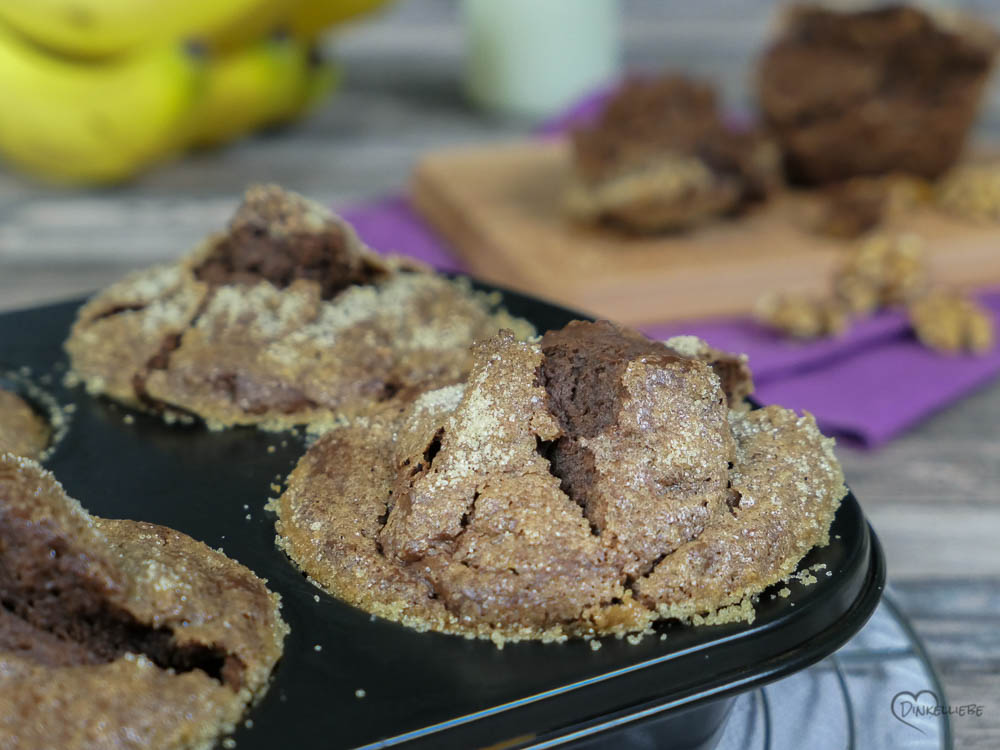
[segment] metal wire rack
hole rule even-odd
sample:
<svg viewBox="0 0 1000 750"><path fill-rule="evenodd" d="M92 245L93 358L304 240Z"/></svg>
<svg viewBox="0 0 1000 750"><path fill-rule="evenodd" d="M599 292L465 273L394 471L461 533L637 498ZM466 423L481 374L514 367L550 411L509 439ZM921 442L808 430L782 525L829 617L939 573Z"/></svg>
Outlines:
<svg viewBox="0 0 1000 750"><path fill-rule="evenodd" d="M939 680L917 636L894 602L886 595L866 627L837 653L807 670L740 696L735 702L717 750L849 750L875 748L879 750L952 750L951 729L947 714L918 716L903 711L900 692L915 696L926 690L941 701L945 700ZM925 693L922 700L932 699Z"/></svg>

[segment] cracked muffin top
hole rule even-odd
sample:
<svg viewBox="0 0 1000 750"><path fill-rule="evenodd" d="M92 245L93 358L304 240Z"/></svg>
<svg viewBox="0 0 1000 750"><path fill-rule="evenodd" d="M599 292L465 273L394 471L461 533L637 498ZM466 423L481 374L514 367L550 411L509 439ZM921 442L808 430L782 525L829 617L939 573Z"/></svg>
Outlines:
<svg viewBox="0 0 1000 750"><path fill-rule="evenodd" d="M209 748L220 734L232 730L248 703L261 695L280 655L287 628L278 613L278 599L250 570L205 545L171 529L147 523L95 518L66 495L58 481L32 460L0 454L0 675L0 736L17 736L20 748Z"/></svg>
<svg viewBox="0 0 1000 750"><path fill-rule="evenodd" d="M379 256L362 244L348 223L302 197L271 185L250 188L227 228L177 263L138 272L104 290L82 307L66 344L74 377L82 380L90 392L163 413L166 418L201 416L212 428L251 423L279 429L302 423L324 424L341 416L462 380L470 367L469 347L473 341L511 327L523 338L534 333L530 325L498 308L498 296L473 291L467 282L450 280L397 258Z"/></svg>
<svg viewBox="0 0 1000 750"><path fill-rule="evenodd" d="M774 406L750 412L743 400L752 387L744 358L726 355L689 336L658 343L614 324L574 322L533 342L522 342L506 331L476 345L469 381L422 394L408 406L353 422L324 434L300 460L276 504L278 543L299 567L327 591L370 612L419 628L492 638L495 642L532 638L549 639L642 631L655 619L671 617L706 622L753 618L752 596L789 575L810 548L826 543L829 526L846 488L829 440L819 433L812 418Z"/></svg>
<svg viewBox="0 0 1000 750"><path fill-rule="evenodd" d="M41 458L50 444L52 431L48 421L42 417L23 399L13 392L0 388L0 454L9 452L35 459Z"/></svg>
<svg viewBox="0 0 1000 750"><path fill-rule="evenodd" d="M762 199L780 183L780 160L774 145L761 133L728 127L719 112L714 91L707 85L674 74L650 78L634 78L626 82L608 103L595 124L572 133L574 177L566 196L566 208L579 219L608 221L634 231L649 232L682 229L714 217L735 213L751 202Z"/></svg>

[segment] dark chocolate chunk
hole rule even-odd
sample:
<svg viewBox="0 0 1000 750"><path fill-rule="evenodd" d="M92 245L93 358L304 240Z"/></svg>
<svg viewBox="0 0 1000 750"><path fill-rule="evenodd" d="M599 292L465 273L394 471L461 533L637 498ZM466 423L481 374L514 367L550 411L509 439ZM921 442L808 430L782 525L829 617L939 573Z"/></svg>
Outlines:
<svg viewBox="0 0 1000 750"><path fill-rule="evenodd" d="M230 222L227 234L218 240L209 256L195 270L195 277L212 285L233 284L253 284L265 279L281 289L300 279L312 280L320 283L322 299L330 299L352 285L370 284L385 276L386 271L351 249L344 228L316 212L308 203L276 188L261 188L250 192Z"/></svg>

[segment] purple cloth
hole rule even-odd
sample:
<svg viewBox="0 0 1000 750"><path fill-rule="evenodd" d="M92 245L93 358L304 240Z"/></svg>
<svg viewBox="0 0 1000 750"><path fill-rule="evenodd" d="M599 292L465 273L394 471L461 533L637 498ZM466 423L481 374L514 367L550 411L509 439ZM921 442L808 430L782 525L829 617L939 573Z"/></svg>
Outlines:
<svg viewBox="0 0 1000 750"><path fill-rule="evenodd" d="M902 312L884 312L859 323L843 338L804 343L789 342L745 319L711 320L646 327L644 332L659 339L685 332L697 335L722 350L747 352L757 385L758 400L814 413L823 430L867 447L877 447L914 424L1000 374L1000 349L983 356L949 356L930 351L915 339ZM982 295L981 300L993 313L995 324L1000 331L1000 291Z"/></svg>
<svg viewBox="0 0 1000 750"><path fill-rule="evenodd" d="M343 217L353 225L364 242L382 253L396 253L414 258L443 271L465 271L462 261L449 251L441 238L417 215L404 197L393 195L368 202L340 212Z"/></svg>
<svg viewBox="0 0 1000 750"><path fill-rule="evenodd" d="M757 385L757 397L763 402L813 412L824 431L865 447L877 447L909 427L1000 374L1000 351L996 350L985 356L946 356L929 351L915 340L901 312L884 312L856 324L845 337L805 343L790 342L743 318L716 319L648 326L643 331L658 339L680 334L695 334L719 349L748 353ZM367 243L383 252L398 252L418 259L442 270L462 271L464 266L437 234L414 212L405 198L391 195L341 212ZM544 134L553 134L593 118L609 92L592 94L541 129ZM1000 331L1000 290L983 296Z"/></svg>

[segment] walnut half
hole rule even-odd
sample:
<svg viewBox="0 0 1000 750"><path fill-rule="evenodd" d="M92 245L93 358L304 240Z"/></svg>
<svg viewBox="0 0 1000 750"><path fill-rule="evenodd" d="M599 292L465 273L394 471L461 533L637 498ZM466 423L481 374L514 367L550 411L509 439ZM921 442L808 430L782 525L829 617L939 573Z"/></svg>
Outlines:
<svg viewBox="0 0 1000 750"><path fill-rule="evenodd" d="M993 320L989 311L968 296L956 291L938 289L930 292L912 301L908 307L909 320L918 339L926 346L934 350L947 353L984 353L993 349L995 342L995 333Z"/></svg>

